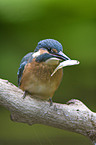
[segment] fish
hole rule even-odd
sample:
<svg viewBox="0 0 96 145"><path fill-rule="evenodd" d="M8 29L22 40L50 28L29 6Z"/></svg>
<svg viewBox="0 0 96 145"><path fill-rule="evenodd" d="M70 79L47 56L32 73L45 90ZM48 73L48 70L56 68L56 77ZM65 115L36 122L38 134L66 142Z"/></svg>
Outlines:
<svg viewBox="0 0 96 145"><path fill-rule="evenodd" d="M69 59L71 60L67 60L60 63L55 69L51 75L51 77L60 69L67 66L78 65L80 62L77 60L73 60Z"/></svg>

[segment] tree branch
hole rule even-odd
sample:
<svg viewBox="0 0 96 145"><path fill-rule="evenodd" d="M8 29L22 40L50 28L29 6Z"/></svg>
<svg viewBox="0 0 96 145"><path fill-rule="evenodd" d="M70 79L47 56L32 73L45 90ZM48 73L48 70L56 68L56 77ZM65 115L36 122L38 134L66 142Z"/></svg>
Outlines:
<svg viewBox="0 0 96 145"><path fill-rule="evenodd" d="M68 104L63 104L53 103L53 106L50 107L49 102L40 100L33 97L34 96L27 95L25 99L22 98L23 92L23 91L18 88L11 83L10 83L6 80L4 80L0 79L0 105L1 105L8 109L11 113L11 118L13 121L26 123L30 125L35 124L41 124L48 125L54 127L79 133L90 138L94 145L96 145L96 113L93 112L86 107L81 101L73 99L68 102L66 103Z"/></svg>

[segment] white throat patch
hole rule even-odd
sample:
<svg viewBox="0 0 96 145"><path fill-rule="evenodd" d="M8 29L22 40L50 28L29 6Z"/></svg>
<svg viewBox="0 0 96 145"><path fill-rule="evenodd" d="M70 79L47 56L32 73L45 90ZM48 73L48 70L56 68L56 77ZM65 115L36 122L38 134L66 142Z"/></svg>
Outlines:
<svg viewBox="0 0 96 145"><path fill-rule="evenodd" d="M34 58L38 57L40 54L40 50L36 52L31 56Z"/></svg>

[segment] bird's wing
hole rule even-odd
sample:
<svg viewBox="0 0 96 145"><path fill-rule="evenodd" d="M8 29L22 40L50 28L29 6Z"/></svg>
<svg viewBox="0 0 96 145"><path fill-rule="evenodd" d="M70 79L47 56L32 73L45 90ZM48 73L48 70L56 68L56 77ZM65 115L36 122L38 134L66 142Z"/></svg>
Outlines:
<svg viewBox="0 0 96 145"><path fill-rule="evenodd" d="M20 66L17 73L18 77L18 86L20 86L20 82L22 77L23 71L25 67L25 65L29 62L31 62L33 58L32 55L34 53L31 52L27 54L22 58L20 65Z"/></svg>

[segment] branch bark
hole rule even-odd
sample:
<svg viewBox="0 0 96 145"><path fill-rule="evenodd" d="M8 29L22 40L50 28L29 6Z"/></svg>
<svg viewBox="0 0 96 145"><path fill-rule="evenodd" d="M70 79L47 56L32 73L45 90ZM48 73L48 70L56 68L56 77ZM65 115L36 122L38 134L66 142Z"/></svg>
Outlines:
<svg viewBox="0 0 96 145"><path fill-rule="evenodd" d="M4 80L0 79L0 105L1 105L8 109L11 113L11 119L14 121L19 122L26 123L30 125L35 124L42 124L47 125L58 128L75 132L83 135L89 137L94 145L96 145L96 113L93 112L84 105L81 101L73 99L68 102L65 104L53 103L53 106L50 107L49 102L37 99L32 96L28 95L27 95L25 99L22 98L23 92L22 90L21 90L11 83L10 83L6 80Z"/></svg>

